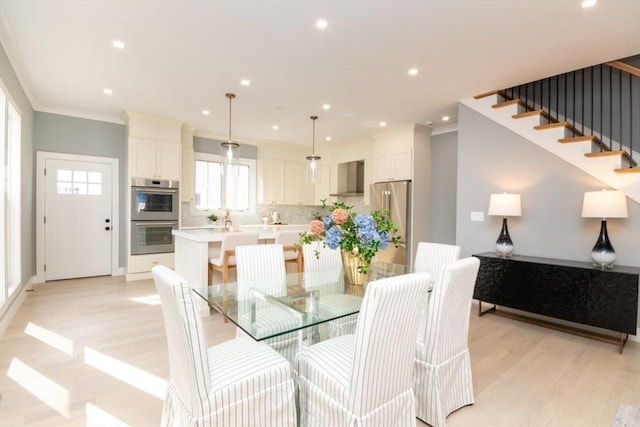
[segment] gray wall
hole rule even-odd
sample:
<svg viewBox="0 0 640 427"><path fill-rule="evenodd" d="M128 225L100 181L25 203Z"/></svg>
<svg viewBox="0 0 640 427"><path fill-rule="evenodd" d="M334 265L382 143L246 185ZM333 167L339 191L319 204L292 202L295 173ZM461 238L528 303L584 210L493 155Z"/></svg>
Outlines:
<svg viewBox="0 0 640 427"><path fill-rule="evenodd" d="M599 232L600 220L591 218L581 218L583 192L608 188L605 184L465 106L459 105L458 143L457 222L456 241L462 248L462 256L493 250L501 227L501 218L486 216L490 194L502 192L520 193L522 198L522 216L508 219L510 235L514 243L514 252L528 255L590 262L590 253ZM617 254L617 264L640 267L640 205L627 198L629 215L627 219L613 219L608 221L609 236ZM471 211L482 211L486 215L483 222L470 222Z"/></svg>
<svg viewBox="0 0 640 427"><path fill-rule="evenodd" d="M431 166L432 170L431 183L432 210L431 215L431 237L429 241L450 244L456 244L456 210L457 162L458 132L451 132L431 136L431 153L432 157Z"/></svg>
<svg viewBox="0 0 640 427"><path fill-rule="evenodd" d="M34 159L33 138L32 133L34 117L33 109L9 61L4 48L0 44L0 77L11 99L19 110L21 117L21 212L22 216L21 227L21 280L24 285L35 273L35 218Z"/></svg>
<svg viewBox="0 0 640 427"><path fill-rule="evenodd" d="M125 214L125 200L127 183L126 178L127 165L126 160L127 153L125 125L41 112L35 112L34 131L34 150L72 154L106 157L119 159L119 193L120 197L119 202L120 207L119 218L120 223L119 238L119 267L126 266L126 237L125 228L127 224Z"/></svg>

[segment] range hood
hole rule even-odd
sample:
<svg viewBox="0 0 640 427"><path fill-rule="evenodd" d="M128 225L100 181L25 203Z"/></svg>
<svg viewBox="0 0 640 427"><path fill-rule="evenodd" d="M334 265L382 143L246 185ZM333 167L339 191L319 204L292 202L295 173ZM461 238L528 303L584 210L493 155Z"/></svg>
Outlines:
<svg viewBox="0 0 640 427"><path fill-rule="evenodd" d="M337 181L338 185L337 192L329 195L331 196L340 196L344 197L353 196L362 196L364 193L364 160L359 160L338 164L338 174Z"/></svg>

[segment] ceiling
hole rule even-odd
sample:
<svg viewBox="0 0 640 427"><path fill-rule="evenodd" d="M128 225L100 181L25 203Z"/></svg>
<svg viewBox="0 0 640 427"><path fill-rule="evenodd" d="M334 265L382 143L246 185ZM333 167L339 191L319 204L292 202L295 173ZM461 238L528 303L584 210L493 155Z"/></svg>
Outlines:
<svg viewBox="0 0 640 427"><path fill-rule="evenodd" d="M313 127L309 116L317 113L316 144L352 141L384 131L378 124L385 120L388 129L414 122L440 128L456 122L458 101L476 94L640 53L640 0L602 0L592 9L581 9L580 0L476 0L312 1L78 0L0 0L0 40L35 110L124 123L127 110L181 119L201 134L225 139L229 129L229 103L224 93L233 91L232 138L241 141L275 141L311 145ZM317 29L314 22L321 17L329 21L326 30ZM124 50L112 47L113 39L125 42ZM419 70L416 76L407 75L412 66ZM243 87L239 80L248 79L252 84ZM112 88L112 95L103 94L103 88ZM331 104L330 110L322 110L323 103ZM441 120L445 114L452 118L448 123Z"/></svg>

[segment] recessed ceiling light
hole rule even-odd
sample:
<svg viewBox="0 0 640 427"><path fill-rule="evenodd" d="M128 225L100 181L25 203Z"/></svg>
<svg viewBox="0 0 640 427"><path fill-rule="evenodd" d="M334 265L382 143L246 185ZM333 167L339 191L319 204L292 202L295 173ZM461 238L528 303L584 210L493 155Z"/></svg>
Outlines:
<svg viewBox="0 0 640 427"><path fill-rule="evenodd" d="M124 49L125 45L124 42L123 42L119 40L114 40L112 44L114 48L120 49Z"/></svg>
<svg viewBox="0 0 640 427"><path fill-rule="evenodd" d="M332 139L332 137L330 136L326 136L325 139L327 141L331 141Z"/></svg>
<svg viewBox="0 0 640 427"><path fill-rule="evenodd" d="M240 81L241 85L245 86L249 86L251 84L249 80L245 79L244 79Z"/></svg>
<svg viewBox="0 0 640 427"><path fill-rule="evenodd" d="M324 19L318 19L315 24L318 29L326 29L328 26L328 22Z"/></svg>
<svg viewBox="0 0 640 427"><path fill-rule="evenodd" d="M211 113L207 110L202 110L202 114L206 116L207 116Z"/></svg>
<svg viewBox="0 0 640 427"><path fill-rule="evenodd" d="M279 128L280 127L276 124L275 123L272 127L273 130L278 130Z"/></svg>
<svg viewBox="0 0 640 427"><path fill-rule="evenodd" d="M380 127L386 127L387 125L388 124L384 121L380 121L379 124Z"/></svg>
<svg viewBox="0 0 640 427"><path fill-rule="evenodd" d="M410 70L409 68L408 74L411 76L416 76L418 73L418 69L416 68L411 68Z"/></svg>
<svg viewBox="0 0 640 427"><path fill-rule="evenodd" d="M322 107L323 110L329 110L331 108L330 104L323 104Z"/></svg>
<svg viewBox="0 0 640 427"><path fill-rule="evenodd" d="M442 119L444 121L449 121L450 119L450 117L448 116L443 116Z"/></svg>
<svg viewBox="0 0 640 427"><path fill-rule="evenodd" d="M597 2L597 0L583 0L581 4L583 8L589 8L594 6Z"/></svg>
<svg viewBox="0 0 640 427"><path fill-rule="evenodd" d="M113 93L112 89L108 88L104 88L103 91L104 94L111 95Z"/></svg>

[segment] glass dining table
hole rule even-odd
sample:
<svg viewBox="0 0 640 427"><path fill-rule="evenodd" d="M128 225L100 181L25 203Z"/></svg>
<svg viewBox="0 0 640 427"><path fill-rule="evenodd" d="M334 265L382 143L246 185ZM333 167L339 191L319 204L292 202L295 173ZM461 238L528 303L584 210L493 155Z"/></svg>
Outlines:
<svg viewBox="0 0 640 427"><path fill-rule="evenodd" d="M321 334L323 325L344 318L356 315L359 311L368 282L413 272L413 268L405 265L378 262L374 262L370 265L367 282L363 285L350 285L346 279L344 270L340 268L291 274L282 277L231 283L192 289L195 293L206 301L210 307L216 310L243 331L257 341L261 341L298 331L302 340L313 343L325 338Z"/></svg>

